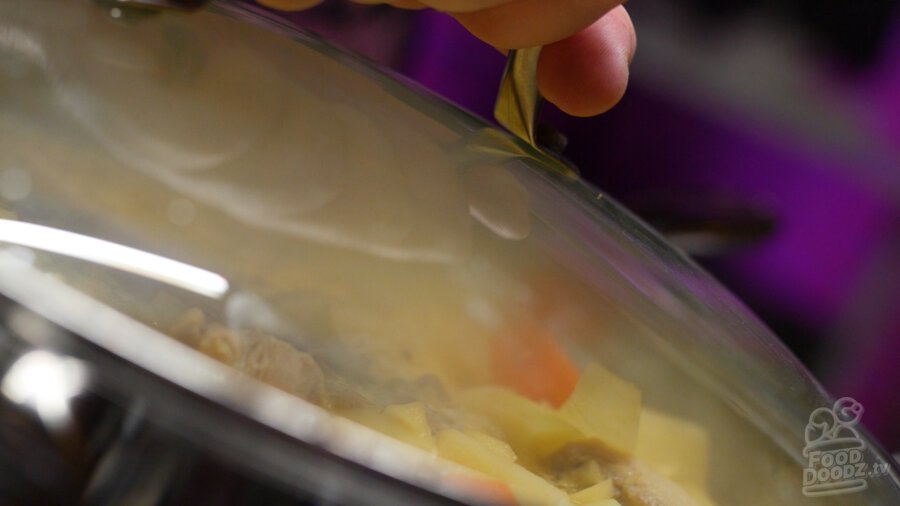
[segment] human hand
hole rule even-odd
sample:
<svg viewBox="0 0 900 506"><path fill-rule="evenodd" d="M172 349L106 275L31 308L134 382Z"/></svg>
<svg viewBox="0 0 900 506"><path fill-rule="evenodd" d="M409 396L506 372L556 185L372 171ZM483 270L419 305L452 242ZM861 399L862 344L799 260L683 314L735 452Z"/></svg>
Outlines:
<svg viewBox="0 0 900 506"><path fill-rule="evenodd" d="M624 0L354 0L358 3L385 3L403 8L434 8L451 14L474 35L501 50L537 46L543 46L537 70L538 85L544 97L564 111L575 116L592 116L606 111L620 100L627 86L630 62L636 47L636 38L633 25L622 4ZM318 4L323 0L258 0L262 4L278 9L299 10Z"/></svg>

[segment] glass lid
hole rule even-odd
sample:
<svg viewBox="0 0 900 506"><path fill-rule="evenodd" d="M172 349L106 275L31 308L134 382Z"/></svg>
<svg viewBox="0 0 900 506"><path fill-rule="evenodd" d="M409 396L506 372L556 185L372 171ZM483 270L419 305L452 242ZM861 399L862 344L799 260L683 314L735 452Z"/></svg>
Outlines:
<svg viewBox="0 0 900 506"><path fill-rule="evenodd" d="M490 504L625 506L674 505L835 505L900 503L898 472L852 416L854 407L830 399L778 340L717 283L621 207L514 137L327 44L279 23L253 7L222 3L195 14L143 11L94 0L13 0L0 3L0 293L133 365L275 431L371 470L456 499ZM827 461L837 440L854 443L844 464ZM834 477L833 469L865 465L868 475Z"/></svg>

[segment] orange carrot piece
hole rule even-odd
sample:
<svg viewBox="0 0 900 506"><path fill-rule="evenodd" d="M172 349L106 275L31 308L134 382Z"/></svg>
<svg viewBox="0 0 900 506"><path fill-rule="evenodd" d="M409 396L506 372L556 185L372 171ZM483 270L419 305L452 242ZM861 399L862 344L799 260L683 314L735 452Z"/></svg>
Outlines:
<svg viewBox="0 0 900 506"><path fill-rule="evenodd" d="M533 400L547 402L558 408L566 401L575 388L579 377L578 369L552 335L541 327L531 327L498 335L491 344L491 363L495 381Z"/></svg>
<svg viewBox="0 0 900 506"><path fill-rule="evenodd" d="M472 474L461 474L455 474L448 478L453 485L463 491L463 495L469 498L484 504L488 504L492 506L516 506L518 503L515 496L507 485L503 482L486 477L482 477Z"/></svg>

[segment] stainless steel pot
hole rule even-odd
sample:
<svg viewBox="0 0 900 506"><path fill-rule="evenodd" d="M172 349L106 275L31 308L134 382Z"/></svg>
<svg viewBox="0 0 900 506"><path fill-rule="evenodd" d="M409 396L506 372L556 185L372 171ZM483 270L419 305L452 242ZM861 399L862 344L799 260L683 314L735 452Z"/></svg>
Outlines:
<svg viewBox="0 0 900 506"><path fill-rule="evenodd" d="M616 203L581 181L550 155L251 7L222 3L200 13L154 12L84 0L11 0L0 5L0 287L3 301L0 501L12 504L65 503L112 504L428 504L487 499L451 478L458 471L440 451L423 451L368 429L344 403L380 407L506 381L491 362L498 336L522 337L516 348L538 354L532 376L556 378L524 326L552 336L550 345L583 371L596 361L640 390L643 407L675 417L705 434L701 498L720 504L895 504L900 497L897 467L859 425L850 428L870 475L853 479L856 489L818 494L803 481L819 438L813 416L834 402L772 334L714 280ZM655 446L680 442L683 434L673 432ZM513 487L518 502L541 501Z"/></svg>

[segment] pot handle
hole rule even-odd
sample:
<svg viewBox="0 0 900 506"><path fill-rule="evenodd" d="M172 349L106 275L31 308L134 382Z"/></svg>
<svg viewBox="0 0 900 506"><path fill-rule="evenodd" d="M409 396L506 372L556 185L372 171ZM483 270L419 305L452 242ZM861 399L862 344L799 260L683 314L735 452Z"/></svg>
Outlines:
<svg viewBox="0 0 900 506"><path fill-rule="evenodd" d="M494 116L498 123L507 130L533 147L539 150L535 136L535 123L543 100L538 90L536 74L541 47L522 48L509 51L506 67L503 76L494 109Z"/></svg>

